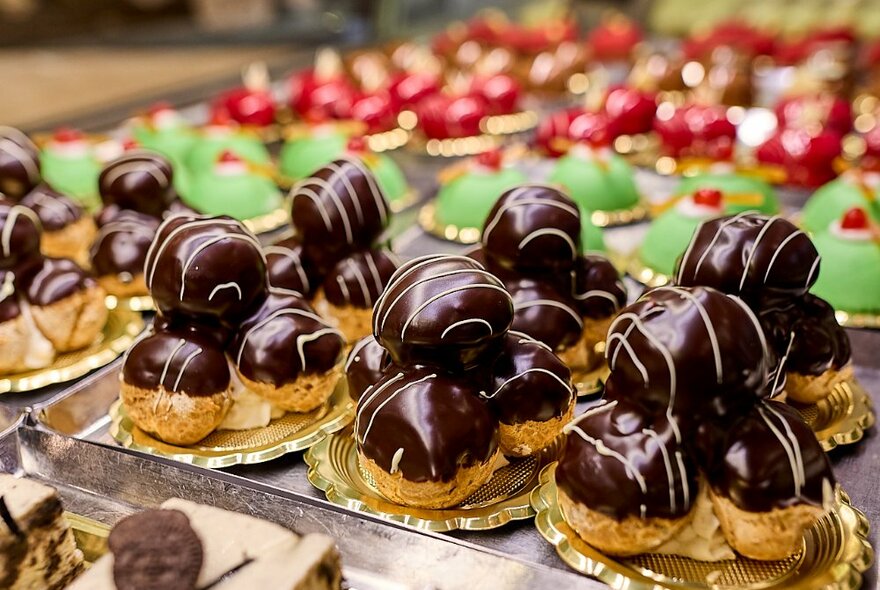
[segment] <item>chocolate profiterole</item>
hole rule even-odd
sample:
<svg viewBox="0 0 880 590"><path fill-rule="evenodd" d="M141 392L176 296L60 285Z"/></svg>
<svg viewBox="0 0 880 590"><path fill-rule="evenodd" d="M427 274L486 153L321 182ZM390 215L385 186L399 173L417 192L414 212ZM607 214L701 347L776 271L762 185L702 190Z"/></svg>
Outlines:
<svg viewBox="0 0 880 590"><path fill-rule="evenodd" d="M95 238L97 230L94 220L86 214L82 206L69 197L41 183L21 199L20 203L34 211L40 220L43 230L41 241L41 250L47 256L72 258L82 266L87 266L89 259L89 248Z"/></svg>
<svg viewBox="0 0 880 590"><path fill-rule="evenodd" d="M395 272L373 310L373 333L379 343L388 350L393 360L398 364L419 363L456 368L469 368L478 365L484 353L495 353L513 320L513 301L501 281L472 259L461 256L428 255L408 261Z"/></svg>
<svg viewBox="0 0 880 590"><path fill-rule="evenodd" d="M469 255L485 262L486 269L500 277L513 296L516 310L514 328L526 333L551 347L571 369L577 383L601 362L601 355L596 352L596 344L603 341L609 324L626 299L626 292L617 270L602 256L581 254L581 219L578 207L567 195L553 187L542 185L524 185L508 190L499 198L484 224L480 247Z"/></svg>
<svg viewBox="0 0 880 590"><path fill-rule="evenodd" d="M359 251L339 261L324 278L320 292L316 295L314 304L317 311L333 325L339 328L349 342L353 342L363 335L371 332L372 306L379 298L389 280L398 267L398 262L388 250L381 249Z"/></svg>
<svg viewBox="0 0 880 590"><path fill-rule="evenodd" d="M99 176L99 190L104 207L136 211L160 219L165 212L178 197L172 182L173 176L172 165L167 159L157 153L144 150L134 150L126 153L107 164Z"/></svg>
<svg viewBox="0 0 880 590"><path fill-rule="evenodd" d="M826 512L833 499L835 480L828 457L816 441L815 435L795 410L780 402L764 401L754 407L752 411L730 430L723 451L723 463L717 471L708 473L712 500L725 535L735 550L748 558L770 560L787 558L802 542L803 534Z"/></svg>
<svg viewBox="0 0 880 590"><path fill-rule="evenodd" d="M573 414L575 405L575 393L572 383L570 370L546 345L522 333L511 330L506 337L503 350L490 368L491 388L483 395L499 420L499 439L502 452L507 456L528 456L552 443Z"/></svg>
<svg viewBox="0 0 880 590"><path fill-rule="evenodd" d="M370 335L356 342L349 353L344 366L347 380L349 396L356 401L360 399L364 392L380 380L391 362L388 352Z"/></svg>
<svg viewBox="0 0 880 590"><path fill-rule="evenodd" d="M452 375L438 367L412 366L392 369L362 396L358 404L355 431L360 463L372 476L379 490L392 501L405 505L426 508L442 508L459 504L490 478L495 461L499 453L496 423L487 405L480 400L478 386L470 379Z"/></svg>
<svg viewBox="0 0 880 590"><path fill-rule="evenodd" d="M16 200L20 199L38 185L41 181L39 150L35 144L22 132L12 127L0 126L0 192L10 198Z"/></svg>
<svg viewBox="0 0 880 590"><path fill-rule="evenodd" d="M311 297L320 284L321 276L313 266L305 255L302 243L295 237L290 237L264 248L269 276L269 281L272 286L298 292L307 297Z"/></svg>
<svg viewBox="0 0 880 590"><path fill-rule="evenodd" d="M146 256L160 223L158 219L133 211L119 211L115 217L101 225L89 251L92 267L100 283L108 293L122 297L146 295L148 291L143 274Z"/></svg>
<svg viewBox="0 0 880 590"><path fill-rule="evenodd" d="M335 368L341 359L345 342L341 333L324 322L298 293L271 290L257 311L242 322L229 350L239 378L246 388L283 410L297 412L308 412L322 405L330 396L338 380L338 373Z"/></svg>
<svg viewBox="0 0 880 590"><path fill-rule="evenodd" d="M789 397L799 402L813 403L827 396L836 385L852 377L848 337L835 320L833 309L826 303L808 292L820 273L820 257L808 236L791 223L781 218L745 213L707 221L698 229L681 261L677 275L677 283L683 285L706 285L743 298L759 317L778 362L773 389L778 390L784 386Z"/></svg>

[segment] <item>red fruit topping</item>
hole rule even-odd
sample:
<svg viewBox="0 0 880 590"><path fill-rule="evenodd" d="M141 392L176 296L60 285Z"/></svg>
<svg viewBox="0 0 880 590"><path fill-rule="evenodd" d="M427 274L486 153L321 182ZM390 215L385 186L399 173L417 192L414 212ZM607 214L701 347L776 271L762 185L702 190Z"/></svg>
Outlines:
<svg viewBox="0 0 880 590"><path fill-rule="evenodd" d="M853 207L845 212L841 219L840 225L842 229L862 230L869 228L869 221L866 212L861 207Z"/></svg>
<svg viewBox="0 0 880 590"><path fill-rule="evenodd" d="M492 149L479 154L475 157L475 161L482 166L494 170L499 170L501 167L503 155L500 149Z"/></svg>
<svg viewBox="0 0 880 590"><path fill-rule="evenodd" d="M312 109L304 113L303 118L308 124L315 125L327 122L329 118L325 112L321 110L317 109Z"/></svg>
<svg viewBox="0 0 880 590"><path fill-rule="evenodd" d="M122 141L122 147L124 151L129 151L137 149L141 147L139 142L133 138L128 138Z"/></svg>
<svg viewBox="0 0 880 590"><path fill-rule="evenodd" d="M227 149L221 152L217 160L218 163L237 163L243 161L232 151Z"/></svg>
<svg viewBox="0 0 880 590"><path fill-rule="evenodd" d="M695 191L693 195L694 204L715 208L719 208L722 206L723 196L721 190L710 188L702 188Z"/></svg>
<svg viewBox="0 0 880 590"><path fill-rule="evenodd" d="M68 127L61 127L56 130L53 137L54 141L63 143L66 142L71 142L83 140L85 136L80 130Z"/></svg>
<svg viewBox="0 0 880 590"><path fill-rule="evenodd" d="M347 143L347 150L354 153L359 154L366 152L368 147L367 142L365 138L361 136L356 136L350 138Z"/></svg>
<svg viewBox="0 0 880 590"><path fill-rule="evenodd" d="M210 125L224 127L228 126L232 123L232 119L228 111L224 108L218 108L213 110L211 114Z"/></svg>

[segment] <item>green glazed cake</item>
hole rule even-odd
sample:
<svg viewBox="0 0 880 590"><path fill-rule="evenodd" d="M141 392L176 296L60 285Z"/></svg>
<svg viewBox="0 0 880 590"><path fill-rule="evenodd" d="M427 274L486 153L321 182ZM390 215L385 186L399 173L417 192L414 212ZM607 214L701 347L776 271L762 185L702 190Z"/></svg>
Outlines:
<svg viewBox="0 0 880 590"><path fill-rule="evenodd" d="M678 186L675 195L691 194L702 188L707 188L720 190L724 197L725 214L735 214L747 211L756 211L766 214L775 214L779 209L778 199L772 186L760 179L731 173L705 173L683 179Z"/></svg>
<svg viewBox="0 0 880 590"><path fill-rule="evenodd" d="M600 211L607 212L628 210L638 205L640 201L640 196L634 181L634 170L628 162L607 148L593 148L585 144L577 144L564 156L559 159L550 174L548 180L563 186L580 207L588 211Z"/></svg>
<svg viewBox="0 0 880 590"><path fill-rule="evenodd" d="M193 176L189 193L184 196L184 201L195 209L210 215L228 215L240 220L252 219L273 212L282 205L282 193L271 179L250 169L247 163L231 150L226 150L221 153L213 167Z"/></svg>
<svg viewBox="0 0 880 590"><path fill-rule="evenodd" d="M260 138L255 134L240 130L233 126L221 125L210 125L204 129L187 155L185 163L192 177L200 176L202 172L211 170L221 154L228 150L232 152L238 157L250 164L261 166L267 166L271 164L270 154Z"/></svg>
<svg viewBox="0 0 880 590"><path fill-rule="evenodd" d="M147 115L133 119L131 126L131 135L142 147L162 154L175 164L175 176L181 164L186 161L188 155L198 138L194 130L180 115L177 111L167 105L161 104L153 107Z"/></svg>
<svg viewBox="0 0 880 590"><path fill-rule="evenodd" d="M58 191L69 195L90 209L95 209L101 205L98 193L98 180L102 167L96 155L93 143L80 132L75 130L63 129L58 131L42 150L40 155L41 171L44 181Z"/></svg>
<svg viewBox="0 0 880 590"><path fill-rule="evenodd" d="M279 167L281 174L290 179L296 181L311 176L314 172L338 158L345 150L349 139L342 127L331 123L323 123L310 128L308 133L286 140L282 148L279 160Z"/></svg>
<svg viewBox="0 0 880 590"><path fill-rule="evenodd" d="M880 181L880 175L853 170L817 189L804 206L801 215L801 226L809 232L817 233L827 230L832 223L839 220L846 211L854 207L860 207L872 218L876 221L880 221L880 206L877 189Z"/></svg>
<svg viewBox="0 0 880 590"><path fill-rule="evenodd" d="M395 210L399 210L406 205L412 193L411 188L403 172L394 160L387 154L374 152L369 149L366 139L359 136L349 138L343 150L334 155L326 162L321 167L341 157L355 157L361 160L371 171L375 176L384 195L389 201Z"/></svg>

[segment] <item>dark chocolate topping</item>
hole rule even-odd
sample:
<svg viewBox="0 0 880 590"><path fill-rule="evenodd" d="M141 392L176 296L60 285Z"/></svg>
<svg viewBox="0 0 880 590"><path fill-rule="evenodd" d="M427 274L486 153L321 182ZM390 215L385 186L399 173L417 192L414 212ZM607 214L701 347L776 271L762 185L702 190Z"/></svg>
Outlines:
<svg viewBox="0 0 880 590"><path fill-rule="evenodd" d="M146 282L157 308L166 313L180 313L195 316L214 316L230 324L235 324L250 314L267 291L266 266L261 247L256 238L239 222L228 217L196 218L189 216L176 216L167 218L160 227L146 257L144 268Z"/></svg>
<svg viewBox="0 0 880 590"><path fill-rule="evenodd" d="M21 312L16 292L17 290L17 281L14 271L0 271L0 322L9 321L19 316Z"/></svg>
<svg viewBox="0 0 880 590"><path fill-rule="evenodd" d="M804 503L822 506L824 482L834 485L835 481L828 458L818 442L814 433L804 422L796 410L780 402L766 401L756 406L752 411L729 431L722 469L709 475L712 487L743 510L762 512Z"/></svg>
<svg viewBox="0 0 880 590"><path fill-rule="evenodd" d="M204 557L204 552L200 538L190 525L188 517L182 512L175 510L149 510L123 518L110 532L108 544L113 556L113 577L116 588L131 590L195 590Z"/></svg>
<svg viewBox="0 0 880 590"><path fill-rule="evenodd" d="M743 414L757 401L757 393L765 388L768 382L767 345L757 319L742 300L705 287L688 288L664 287L650 291L634 304L625 308L609 328L606 353L611 372L608 382L612 389L655 412L664 411L684 438L702 420L711 420L719 416Z"/></svg>
<svg viewBox="0 0 880 590"><path fill-rule="evenodd" d="M357 157L337 160L318 170L310 177L297 184L291 192L293 224L312 258L323 269L328 269L345 255L357 249L370 246L380 235L388 223L390 215L390 208L372 172Z"/></svg>
<svg viewBox="0 0 880 590"><path fill-rule="evenodd" d="M243 376L254 381L279 385L291 383L302 374L323 373L333 368L339 360L344 348L344 339L338 331L330 327L314 312L305 299L296 294L273 290L254 314L243 321L230 347L230 355Z"/></svg>
<svg viewBox="0 0 880 590"><path fill-rule="evenodd" d="M320 277L316 270L305 255L302 244L295 238L288 238L263 249L266 257L269 281L272 286L299 292L307 297L312 295L320 281Z"/></svg>
<svg viewBox="0 0 880 590"><path fill-rule="evenodd" d="M40 256L40 249L41 227L37 215L30 209L7 199L0 198L0 269L5 270L15 269L23 264L30 264Z"/></svg>
<svg viewBox="0 0 880 590"><path fill-rule="evenodd" d="M662 416L653 418L640 407L623 399L611 401L606 400L584 413L563 429L567 434L563 452L554 476L560 490L589 509L618 520L628 517L642 517L679 518L688 513L698 494L697 472L685 450L677 441L671 423Z"/></svg>
<svg viewBox="0 0 880 590"><path fill-rule="evenodd" d="M575 267L572 273L572 295L577 304L577 308L582 315L594 319L600 319L607 318L615 314L626 304L627 296L625 287L616 268L603 256L590 254L579 256L575 263Z"/></svg>
<svg viewBox="0 0 880 590"><path fill-rule="evenodd" d="M212 338L219 347L226 349L233 335L232 331L228 326L221 324L218 318L209 316L195 318L184 315L165 315L157 312L152 323L154 331L167 331L182 335L187 339L187 334L192 332Z"/></svg>
<svg viewBox="0 0 880 590"><path fill-rule="evenodd" d="M683 286L708 286L730 294L741 295L751 306L758 299L769 294L792 296L804 295L819 275L819 255L808 236L791 223L779 217L769 217L752 213L743 214L718 218L704 222L695 233L680 263L676 283Z"/></svg>
<svg viewBox="0 0 880 590"><path fill-rule="evenodd" d="M376 383L384 376L384 372L391 362L388 352L378 344L371 334L361 339L352 347L345 364L345 370L347 379L349 395L353 400L358 400L368 388Z"/></svg>
<svg viewBox="0 0 880 590"><path fill-rule="evenodd" d="M106 165L99 177L99 190L104 205L116 205L123 209L132 210L161 219L163 213L177 197L172 181L172 167L169 161L159 154L143 150L139 150L126 153Z"/></svg>
<svg viewBox="0 0 880 590"><path fill-rule="evenodd" d="M53 189L45 184L41 184L28 193L19 203L30 208L36 213L45 231L58 231L81 219L84 213L83 208L69 197Z"/></svg>
<svg viewBox="0 0 880 590"><path fill-rule="evenodd" d="M529 421L545 421L565 415L575 398L570 371L566 366L549 348L524 334L511 330L506 337L503 353L498 356L491 368L493 387L486 395L493 410L503 424L517 424Z"/></svg>
<svg viewBox="0 0 880 590"><path fill-rule="evenodd" d="M40 170L39 151L35 144L23 133L15 128L0 126L0 192L10 198L16 200L20 199L41 181Z"/></svg>
<svg viewBox="0 0 880 590"><path fill-rule="evenodd" d="M352 306L358 308L371 308L378 299L398 265L386 249L376 249L357 252L339 261L325 278L323 282L323 293L328 302L339 307Z"/></svg>
<svg viewBox="0 0 880 590"><path fill-rule="evenodd" d="M42 262L42 266L30 280L24 293L27 299L32 305L41 306L49 305L70 296L79 291L95 286L97 282L69 258L53 258L45 257Z"/></svg>
<svg viewBox="0 0 880 590"><path fill-rule="evenodd" d="M525 272L534 271L567 270L571 268L580 250L580 239L581 223L578 207L568 196L553 187L538 185L525 185L508 190L497 201L487 219L483 229L482 242L486 255L503 266Z"/></svg>
<svg viewBox="0 0 880 590"><path fill-rule="evenodd" d="M484 353L500 342L513 321L513 303L509 294L498 279L473 260L460 256L429 255L409 261L396 271L374 309L373 320L373 334L382 346L388 350L395 362L402 364L417 362L443 366L450 369L475 365Z"/></svg>
<svg viewBox="0 0 880 590"><path fill-rule="evenodd" d="M152 243L159 223L155 218L132 211L121 211L111 218L105 218L96 238L91 247L90 254L94 271L99 276L113 276L125 273L133 279L143 273L147 251Z"/></svg>
<svg viewBox="0 0 880 590"><path fill-rule="evenodd" d="M575 345L580 341L584 326L581 315L576 308L576 302L571 298L558 291L550 284L526 278L521 278L510 282L506 282L506 286L512 297L515 311L513 323L511 329L521 332L545 344L555 351L559 351Z"/></svg>
<svg viewBox="0 0 880 590"><path fill-rule="evenodd" d="M478 398L479 391L471 379L454 376L432 367L401 367L391 366L383 378L359 399L355 431L359 451L390 473L400 472L407 480L417 482L453 480L459 468L484 463L491 459L497 448L496 422L486 404Z"/></svg>
<svg viewBox="0 0 880 590"><path fill-rule="evenodd" d="M155 390L162 386L167 392L181 392L193 396L213 395L227 390L230 384L229 365L224 351L210 335L188 330L155 330L155 332L137 341L130 348L123 359L122 376L125 383L145 390Z"/></svg>

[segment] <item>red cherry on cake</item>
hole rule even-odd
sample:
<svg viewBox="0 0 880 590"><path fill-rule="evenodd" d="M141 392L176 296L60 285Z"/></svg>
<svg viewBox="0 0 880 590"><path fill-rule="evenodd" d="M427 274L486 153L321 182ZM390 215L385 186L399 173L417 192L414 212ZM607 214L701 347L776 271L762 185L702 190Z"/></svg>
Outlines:
<svg viewBox="0 0 880 590"><path fill-rule="evenodd" d="M864 230L869 228L870 224L866 212L861 207L853 207L845 212L841 219L840 227L845 230Z"/></svg>
<svg viewBox="0 0 880 590"><path fill-rule="evenodd" d="M503 152L499 149L491 149L477 155L474 160L480 166L492 170L500 170L503 162Z"/></svg>
<svg viewBox="0 0 880 590"><path fill-rule="evenodd" d="M425 73L409 73L405 74L400 74L395 77L388 88L392 103L397 109L409 108L417 104L427 96L438 93L440 89L439 81L436 75Z"/></svg>
<svg viewBox="0 0 880 590"><path fill-rule="evenodd" d="M362 154L368 151L368 147L366 139L362 136L354 136L349 139L347 143L346 150L351 153L356 154Z"/></svg>
<svg viewBox="0 0 880 590"><path fill-rule="evenodd" d="M275 103L267 90L252 90L244 87L240 87L228 91L219 96L214 104L214 109L224 110L229 114L230 118L243 125L250 125L260 127L269 126L275 122Z"/></svg>
<svg viewBox="0 0 880 590"><path fill-rule="evenodd" d="M579 106L551 113L540 122L536 131L535 140L536 147L542 150L550 157L560 157L564 152L561 146L565 145L570 139L569 129L571 124L585 110Z"/></svg>
<svg viewBox="0 0 880 590"><path fill-rule="evenodd" d="M587 39L587 44L595 58L601 61L622 60L628 58L633 49L643 38L642 31L635 22L622 15L616 15L610 18L606 19L590 32Z"/></svg>
<svg viewBox="0 0 880 590"><path fill-rule="evenodd" d="M513 77L503 74L498 74L487 77L477 77L471 82L470 92L479 95L487 101L490 114L510 114L517 110L521 92L519 83Z"/></svg>
<svg viewBox="0 0 880 590"><path fill-rule="evenodd" d="M784 99L777 104L775 111L779 128L798 127L805 124L818 123L825 127L842 135L848 133L852 128L852 114L850 103L842 98L829 96L800 96Z"/></svg>
<svg viewBox="0 0 880 590"><path fill-rule="evenodd" d="M619 86L611 89L608 94L605 103L605 111L608 117L615 136L622 135L630 135L644 133L651 131L657 108L655 98L652 94L630 87Z"/></svg>
<svg viewBox="0 0 880 590"><path fill-rule="evenodd" d="M57 143L72 143L81 141L85 139L85 134L80 130L69 127L61 127L57 129L53 135L53 141Z"/></svg>
<svg viewBox="0 0 880 590"><path fill-rule="evenodd" d="M426 98L419 106L418 111L419 124L425 135L429 138L444 139L448 138L473 136L481 134L480 123L487 114L488 109L485 99L477 95L468 95L453 97L443 94L437 94Z"/></svg>
<svg viewBox="0 0 880 590"><path fill-rule="evenodd" d="M386 92L377 92L379 93L361 95L354 99L346 114L337 112L338 118L348 118L365 123L368 133L374 133L386 131L396 126L396 112L392 105L390 95Z"/></svg>
<svg viewBox="0 0 880 590"><path fill-rule="evenodd" d="M593 146L609 146L613 138L610 128L610 123L608 117L603 113L585 111L576 117L571 123L569 129L569 138L576 142L586 142Z"/></svg>
<svg viewBox="0 0 880 590"><path fill-rule="evenodd" d="M130 151L138 149L141 147L140 143L136 139L130 137L123 140L121 144L123 151Z"/></svg>
<svg viewBox="0 0 880 590"><path fill-rule="evenodd" d="M695 204L716 209L720 209L723 202L723 196L721 190L710 188L700 188L693 193L692 199Z"/></svg>
<svg viewBox="0 0 880 590"><path fill-rule="evenodd" d="M291 77L289 85L290 97L289 102L292 109L297 113L301 115L311 110L316 109L329 113L333 112L338 102L350 104L355 91L350 82L340 76L323 79L319 78L313 70L306 70Z"/></svg>

